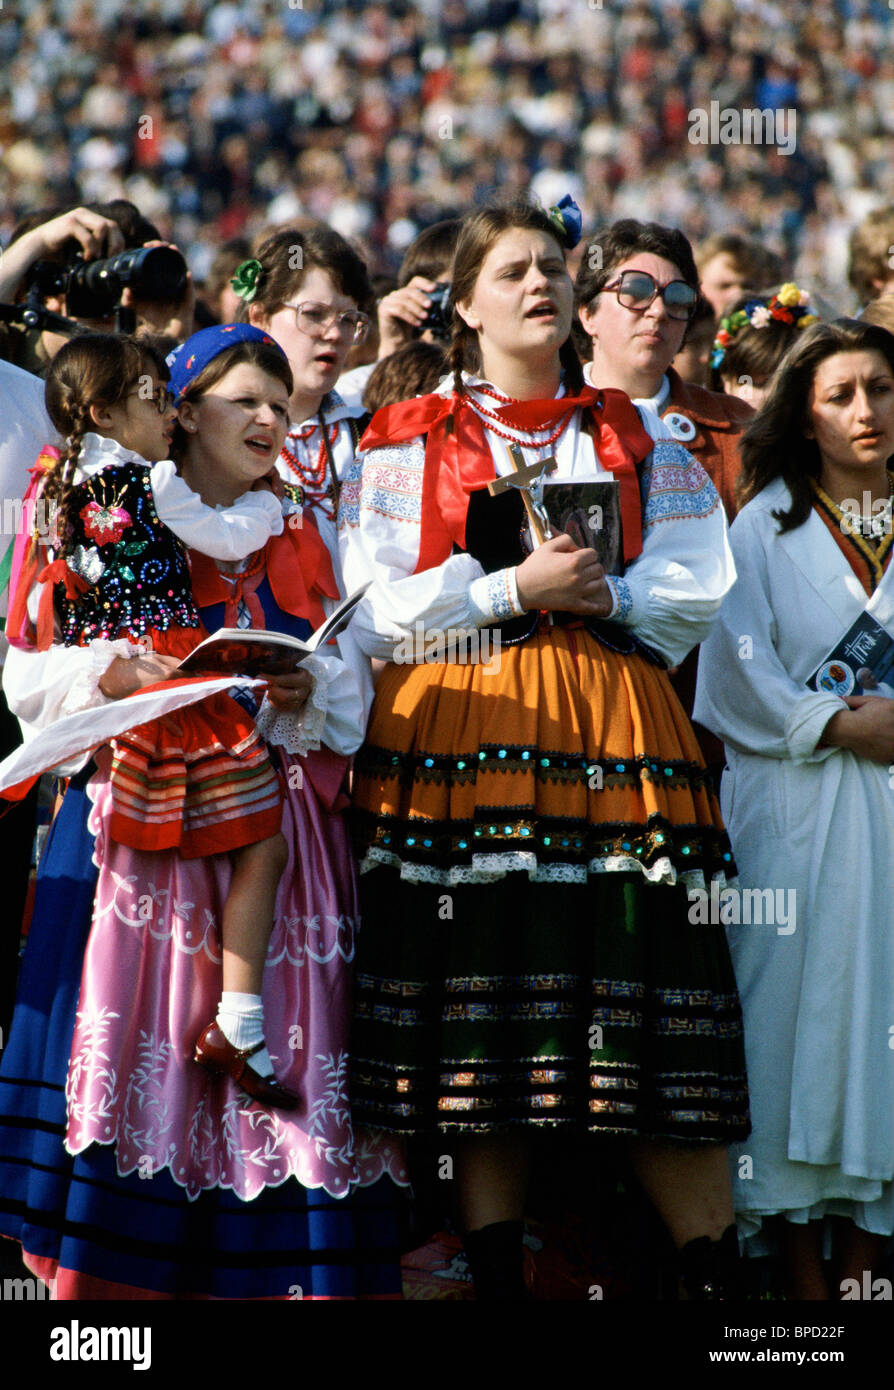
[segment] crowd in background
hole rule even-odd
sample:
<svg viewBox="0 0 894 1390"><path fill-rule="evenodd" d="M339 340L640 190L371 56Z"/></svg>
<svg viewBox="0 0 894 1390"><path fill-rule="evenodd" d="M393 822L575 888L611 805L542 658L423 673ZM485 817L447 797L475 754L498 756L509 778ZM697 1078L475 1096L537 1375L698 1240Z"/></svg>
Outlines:
<svg viewBox="0 0 894 1390"><path fill-rule="evenodd" d="M372 272L395 272L405 247L426 224L462 213L497 189L530 188L548 205L569 191L582 206L586 227L631 215L685 227L692 241L727 230L758 236L840 313L857 307L844 285L848 234L870 209L894 200L894 170L885 152L894 124L893 12L880 0L660 0L393 0L386 5L324 0L147 0L125 10L111 0L24 0L0 11L0 244L26 210L126 196L181 248L200 283L221 240L305 216L319 218L360 243ZM690 110L728 107L796 112L796 137L791 154L763 144L692 144Z"/></svg>

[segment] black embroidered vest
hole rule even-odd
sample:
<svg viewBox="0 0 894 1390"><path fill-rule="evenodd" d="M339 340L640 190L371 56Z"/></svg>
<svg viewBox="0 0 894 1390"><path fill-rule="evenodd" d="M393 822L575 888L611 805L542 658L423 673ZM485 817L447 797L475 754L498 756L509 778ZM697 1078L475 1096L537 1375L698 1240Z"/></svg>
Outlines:
<svg viewBox="0 0 894 1390"><path fill-rule="evenodd" d="M187 547L158 519L151 490L149 465L127 464L109 466L81 483L70 496L65 557L69 568L89 584L87 591L73 599L67 598L64 584L56 584L54 592L65 645L77 645L95 638L113 639L123 632L139 636L153 628L163 630L173 626L200 627L200 617L193 601Z"/></svg>

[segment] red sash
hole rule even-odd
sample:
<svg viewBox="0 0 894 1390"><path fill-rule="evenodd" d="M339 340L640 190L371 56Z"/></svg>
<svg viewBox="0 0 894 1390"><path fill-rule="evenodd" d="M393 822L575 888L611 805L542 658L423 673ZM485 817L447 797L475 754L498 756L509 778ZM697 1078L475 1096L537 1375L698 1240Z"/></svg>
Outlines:
<svg viewBox="0 0 894 1390"><path fill-rule="evenodd" d="M405 442L422 435L427 436L423 482L420 553L415 573L441 564L451 554L454 544L465 550L465 532L470 493L486 486L497 475L480 418L464 397L434 393L383 408L373 418L360 443L361 450ZM653 444L628 396L623 391L585 386L577 396L509 403L493 412L508 425L525 430L558 422L561 417L577 407L587 410L599 462L619 480L625 562L634 559L642 550L641 500L636 466L651 452Z"/></svg>
<svg viewBox="0 0 894 1390"><path fill-rule="evenodd" d="M268 540L257 583L248 582L243 595L256 624L263 626L263 616L255 591L265 572L278 607L291 614L307 619L314 630L323 623L325 616L321 601L324 596L338 599L339 595L328 550L309 514L305 510L300 527L291 527L287 517L283 533ZM232 601L234 587L222 577L213 559L191 549L190 554L193 595L199 608ZM226 625L235 626L235 621Z"/></svg>

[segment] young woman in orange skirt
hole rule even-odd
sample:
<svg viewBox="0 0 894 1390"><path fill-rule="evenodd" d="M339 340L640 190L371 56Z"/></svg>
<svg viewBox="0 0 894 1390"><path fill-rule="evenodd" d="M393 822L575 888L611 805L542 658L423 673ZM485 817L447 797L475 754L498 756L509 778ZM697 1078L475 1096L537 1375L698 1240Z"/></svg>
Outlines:
<svg viewBox="0 0 894 1390"><path fill-rule="evenodd" d="M563 252L579 232L578 210L566 200L549 214L525 203L481 210L466 218L453 269L452 375L437 392L378 412L343 488L340 528L346 586L373 580L353 625L360 646L385 663L353 785L364 922L358 950L352 1095L358 1120L411 1135L441 1134L454 1142L461 1222L478 1298L522 1298L522 1220L530 1135L541 1130L627 1139L636 1172L673 1236L690 1296L728 1295L737 1251L725 1145L749 1132L739 999L721 926L694 925L687 894L731 870L730 852L692 731L666 675L706 633L734 577L722 506L703 468L678 443L652 443L626 394L586 387L570 343L572 289ZM486 484L513 472L512 444L526 465L553 457L563 482L618 482L625 558L614 575L566 533L527 545L524 505L517 486L491 496Z"/></svg>

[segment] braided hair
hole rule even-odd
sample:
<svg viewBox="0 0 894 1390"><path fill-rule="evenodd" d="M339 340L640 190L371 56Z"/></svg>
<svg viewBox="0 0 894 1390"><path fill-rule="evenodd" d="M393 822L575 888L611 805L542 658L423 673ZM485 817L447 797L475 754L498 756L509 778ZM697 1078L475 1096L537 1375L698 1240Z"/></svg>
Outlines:
<svg viewBox="0 0 894 1390"><path fill-rule="evenodd" d="M470 298L485 258L502 232L516 228L536 230L551 236L558 244L564 257L566 248L560 231L543 208L522 198L477 209L463 218L453 260L451 298L453 312L450 343L447 351L448 367L453 377L454 391L461 396L465 393L462 370L478 371L482 365L476 332L465 323L456 310L456 303ZM559 354L566 390L575 394L583 387L583 375L580 361L570 336L561 346Z"/></svg>
<svg viewBox="0 0 894 1390"><path fill-rule="evenodd" d="M150 371L159 372L159 357L148 344L122 335L92 334L76 336L65 343L53 359L46 377L45 398L47 411L53 424L65 441L56 464L48 471L44 482L43 495L49 514L55 517L52 532L55 536L54 551L58 556L65 555L68 545L68 512L73 492L75 465L85 435L96 427L89 412L92 405L118 405L137 385L141 375Z"/></svg>

